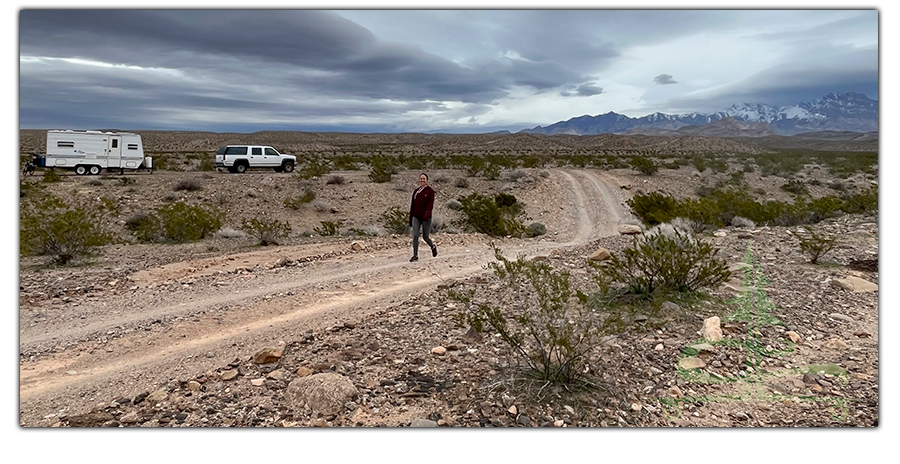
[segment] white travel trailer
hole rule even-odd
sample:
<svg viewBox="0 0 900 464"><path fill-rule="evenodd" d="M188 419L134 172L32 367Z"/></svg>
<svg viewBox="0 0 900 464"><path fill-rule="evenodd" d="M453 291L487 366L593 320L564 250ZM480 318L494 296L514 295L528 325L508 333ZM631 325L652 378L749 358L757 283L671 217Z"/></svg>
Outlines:
<svg viewBox="0 0 900 464"><path fill-rule="evenodd" d="M49 130L47 134L46 155L36 157L35 164L42 167L70 169L79 175L98 175L102 169L113 170L138 169L142 167L152 170L152 158L144 156L141 135L125 132L77 131L71 130Z"/></svg>

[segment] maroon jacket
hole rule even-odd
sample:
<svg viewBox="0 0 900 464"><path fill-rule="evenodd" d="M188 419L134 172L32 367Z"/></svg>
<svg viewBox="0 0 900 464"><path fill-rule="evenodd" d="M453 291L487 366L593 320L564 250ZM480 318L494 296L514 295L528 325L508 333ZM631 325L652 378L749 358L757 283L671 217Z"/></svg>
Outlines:
<svg viewBox="0 0 900 464"><path fill-rule="evenodd" d="M418 188L413 193L410 210L410 222L413 216L417 218L421 221L427 221L431 220L435 193L431 187L426 185L420 192L416 193L419 189Z"/></svg>

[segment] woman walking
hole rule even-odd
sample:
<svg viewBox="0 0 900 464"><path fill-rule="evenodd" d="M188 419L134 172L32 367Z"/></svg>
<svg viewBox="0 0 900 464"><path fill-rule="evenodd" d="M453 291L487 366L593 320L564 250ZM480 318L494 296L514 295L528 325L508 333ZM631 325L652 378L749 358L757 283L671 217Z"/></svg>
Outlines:
<svg viewBox="0 0 900 464"><path fill-rule="evenodd" d="M430 247L432 252L432 256L437 256L437 249L433 242L429 238L435 194L434 190L428 185L428 178L427 174L423 173L419 176L419 187L413 192L409 216L410 225L412 229L413 256L410 258L410 262L418 261L419 230L422 229L422 238Z"/></svg>

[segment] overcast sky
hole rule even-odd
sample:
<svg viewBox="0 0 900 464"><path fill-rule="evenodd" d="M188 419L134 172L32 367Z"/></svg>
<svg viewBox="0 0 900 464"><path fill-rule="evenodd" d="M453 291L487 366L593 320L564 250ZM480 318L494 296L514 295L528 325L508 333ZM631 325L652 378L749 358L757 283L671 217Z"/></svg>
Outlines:
<svg viewBox="0 0 900 464"><path fill-rule="evenodd" d="M581 116L618 112L635 118L657 112L674 114L723 110L738 102L789 105L820 98L829 92L857 92L878 100L879 64L879 10L199 10L47 10L22 8L19 13L19 128L97 128L231 131L290 130L377 132L462 132L515 131Z"/></svg>

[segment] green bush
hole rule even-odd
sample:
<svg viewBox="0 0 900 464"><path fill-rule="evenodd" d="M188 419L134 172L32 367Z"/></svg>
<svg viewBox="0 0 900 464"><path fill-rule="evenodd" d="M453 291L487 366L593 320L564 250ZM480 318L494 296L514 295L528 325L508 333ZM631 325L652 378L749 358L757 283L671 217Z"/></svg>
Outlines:
<svg viewBox="0 0 900 464"><path fill-rule="evenodd" d="M641 156L636 156L631 159L629 163L630 166L637 171L649 176L659 171L659 167L654 160L649 158Z"/></svg>
<svg viewBox="0 0 900 464"><path fill-rule="evenodd" d="M819 259L835 247L837 238L829 235L817 233L808 226L803 226L807 234L803 235L793 231L788 231L800 241L800 247L802 251L810 256L812 264L817 264Z"/></svg>
<svg viewBox="0 0 900 464"><path fill-rule="evenodd" d="M173 190L176 191L197 191L202 190L202 186L200 182L195 179L184 179L179 181L174 185Z"/></svg>
<svg viewBox="0 0 900 464"><path fill-rule="evenodd" d="M243 220L241 229L257 239L258 243L263 246L274 245L280 244L282 240L288 236L291 231L291 227L288 222L271 219L263 219L254 218Z"/></svg>
<svg viewBox="0 0 900 464"><path fill-rule="evenodd" d="M130 230L140 241L149 242L157 238L160 229L159 218L152 214L144 212L140 212L132 216L126 220L125 225L126 229Z"/></svg>
<svg viewBox="0 0 900 464"><path fill-rule="evenodd" d="M781 190L798 195L808 195L809 191L806 184L799 180L793 179L784 184L780 188Z"/></svg>
<svg viewBox="0 0 900 464"><path fill-rule="evenodd" d="M153 215L155 219L149 222L156 225L156 229L142 232L142 236L152 241L168 241L178 243L200 240L217 231L221 226L225 215L212 206L189 206L182 202L160 206Z"/></svg>
<svg viewBox="0 0 900 464"><path fill-rule="evenodd" d="M461 222L462 226L480 233L484 233L493 236L522 236L526 230L521 217L521 206L512 195L501 194L492 199L477 193L473 193L458 200L462 204L461 211L465 216Z"/></svg>
<svg viewBox="0 0 900 464"><path fill-rule="evenodd" d="M452 291L448 294L450 298L463 303L459 319L477 330L493 329L510 348L515 360L519 361L527 374L544 382L572 384L584 379L589 370L587 352L599 344L600 333L596 317L585 305L586 297L571 286L569 273L555 272L547 262L528 261L520 255L515 262L503 257L499 250L494 248L496 261L489 265L506 289L500 302L493 296L480 298L474 291L464 292Z"/></svg>
<svg viewBox="0 0 900 464"><path fill-rule="evenodd" d="M392 178L392 175L397 173L397 170L393 160L386 157L376 157L371 159L370 164L371 167L368 175L369 179L376 183L383 183L390 182Z"/></svg>
<svg viewBox="0 0 900 464"><path fill-rule="evenodd" d="M334 222L330 221L321 221L321 227L314 227L314 231L321 236L335 236L339 235L339 228L343 225L343 221L338 221Z"/></svg>
<svg viewBox="0 0 900 464"><path fill-rule="evenodd" d="M455 186L459 188L467 188L469 187L469 183L468 179L464 178L458 178L455 182Z"/></svg>
<svg viewBox="0 0 900 464"><path fill-rule="evenodd" d="M306 189L300 196L295 197L291 197L285 198L284 202L284 206L295 210L299 209L303 204L310 203L317 197L314 191L310 189Z"/></svg>
<svg viewBox="0 0 900 464"><path fill-rule="evenodd" d="M112 242L112 235L103 228L102 213L97 211L90 211L77 207L67 206L54 197L46 197L36 202L22 206L20 218L20 254L25 255L34 255L49 256L51 264L65 265L82 256L90 254L93 248L105 245Z"/></svg>
<svg viewBox="0 0 900 464"><path fill-rule="evenodd" d="M878 213L878 185L873 185L861 193L852 195L845 198L842 208L845 212L853 214Z"/></svg>
<svg viewBox="0 0 900 464"><path fill-rule="evenodd" d="M42 182L49 183L59 182L63 180L59 173L52 169L45 169L43 175Z"/></svg>
<svg viewBox="0 0 900 464"><path fill-rule="evenodd" d="M389 233L396 234L406 234L410 232L409 217L409 213L396 206L380 214L378 218L379 222Z"/></svg>
<svg viewBox="0 0 900 464"><path fill-rule="evenodd" d="M199 166L199 170L204 171L212 171L216 170L216 167L214 159L210 157L205 157L200 160Z"/></svg>
<svg viewBox="0 0 900 464"><path fill-rule="evenodd" d="M295 171L296 175L301 179L310 179L314 177L321 177L330 172L333 167L333 163L329 160L321 156L308 156L303 162Z"/></svg>
<svg viewBox="0 0 900 464"><path fill-rule="evenodd" d="M730 272L724 260L716 258L717 250L708 244L676 229L672 229L672 233L650 235L634 239L631 247L624 250L621 254L613 253L607 265L598 268L597 279L602 288L609 288L611 284L623 285L629 294L650 295L657 291L694 292L704 287L715 287L729 278Z"/></svg>
<svg viewBox="0 0 900 464"><path fill-rule="evenodd" d="M527 228L527 235L530 237L535 237L540 236L546 234L546 226L543 224L538 222L534 222L529 224Z"/></svg>
<svg viewBox="0 0 900 464"><path fill-rule="evenodd" d="M679 202L670 196L662 194L658 192L652 192L645 195L636 195L627 201L627 205L631 207L635 215L648 225L653 225L667 222L681 215Z"/></svg>

